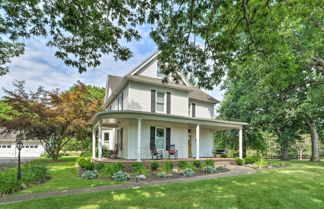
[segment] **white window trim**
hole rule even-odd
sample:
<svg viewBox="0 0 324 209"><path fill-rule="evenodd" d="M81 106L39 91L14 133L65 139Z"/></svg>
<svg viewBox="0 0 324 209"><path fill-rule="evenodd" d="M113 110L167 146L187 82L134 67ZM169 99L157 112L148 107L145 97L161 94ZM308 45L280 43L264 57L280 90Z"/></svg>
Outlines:
<svg viewBox="0 0 324 209"><path fill-rule="evenodd" d="M164 76L164 75L160 70L159 64L157 61L157 72L156 76L159 78L163 78Z"/></svg>
<svg viewBox="0 0 324 209"><path fill-rule="evenodd" d="M167 93L163 91L156 90L155 103L155 108L157 113L166 113L166 101L167 103L166 99L166 95ZM165 110L162 111L158 111L157 105L157 101L158 95L157 97L158 92L161 93L165 94L164 95L164 105L163 109Z"/></svg>

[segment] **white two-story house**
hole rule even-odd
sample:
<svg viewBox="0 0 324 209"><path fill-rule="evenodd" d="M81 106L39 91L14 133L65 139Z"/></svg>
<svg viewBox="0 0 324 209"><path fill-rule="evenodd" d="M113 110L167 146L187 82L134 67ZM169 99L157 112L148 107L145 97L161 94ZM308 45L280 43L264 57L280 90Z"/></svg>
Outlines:
<svg viewBox="0 0 324 209"><path fill-rule="evenodd" d="M214 111L217 100L199 89L192 86L183 76L180 82L175 84L170 78L168 83L163 83L162 80L164 76L159 70L158 58L158 52L151 56L123 77L108 75L104 103L105 111L96 113L89 122L93 125L93 159L102 160L102 146L106 146L111 150L116 150L118 153L118 158L140 160L151 158L151 153L152 145L166 156L171 144L178 152L178 158L186 158L213 157L212 151L214 146L213 132L226 129L239 129L239 156L242 157L242 127L248 123L217 120L214 119ZM96 144L98 147L98 156L96 156Z"/></svg>

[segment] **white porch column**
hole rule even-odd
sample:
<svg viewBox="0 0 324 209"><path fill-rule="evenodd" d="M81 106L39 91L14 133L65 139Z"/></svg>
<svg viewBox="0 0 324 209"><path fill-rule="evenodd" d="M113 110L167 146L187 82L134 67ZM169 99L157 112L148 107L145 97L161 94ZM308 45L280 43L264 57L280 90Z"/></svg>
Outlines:
<svg viewBox="0 0 324 209"><path fill-rule="evenodd" d="M196 129L196 158L198 161L199 157L199 148L200 134L200 126L201 125L197 124Z"/></svg>
<svg viewBox="0 0 324 209"><path fill-rule="evenodd" d="M102 120L99 120L98 133L98 160L102 160Z"/></svg>
<svg viewBox="0 0 324 209"><path fill-rule="evenodd" d="M239 158L243 159L243 128L242 126L239 130Z"/></svg>
<svg viewBox="0 0 324 209"><path fill-rule="evenodd" d="M137 162L141 162L141 119L138 119L138 124L137 139Z"/></svg>
<svg viewBox="0 0 324 209"><path fill-rule="evenodd" d="M95 158L96 156L96 128L97 127L93 126L92 133L92 158Z"/></svg>

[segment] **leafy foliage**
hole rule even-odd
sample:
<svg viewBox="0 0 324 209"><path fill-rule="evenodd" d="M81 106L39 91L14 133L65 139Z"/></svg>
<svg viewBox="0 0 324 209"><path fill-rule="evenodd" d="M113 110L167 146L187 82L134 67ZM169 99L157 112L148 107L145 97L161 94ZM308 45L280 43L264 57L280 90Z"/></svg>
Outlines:
<svg viewBox="0 0 324 209"><path fill-rule="evenodd" d="M114 181L125 181L129 179L130 177L128 173L127 172L119 171L115 173L114 174L112 177Z"/></svg>
<svg viewBox="0 0 324 209"><path fill-rule="evenodd" d="M181 173L183 175L187 177L190 177L195 176L195 171L193 169L189 168L186 168L182 170Z"/></svg>
<svg viewBox="0 0 324 209"><path fill-rule="evenodd" d="M255 156L252 156L244 158L246 164L252 164L258 161L259 159L259 157Z"/></svg>
<svg viewBox="0 0 324 209"><path fill-rule="evenodd" d="M162 168L164 172L169 173L170 173L174 165L173 162L169 161L168 161L163 164L163 168Z"/></svg>
<svg viewBox="0 0 324 209"><path fill-rule="evenodd" d="M157 162L151 162L150 166L152 171L156 171L158 168L159 167L159 163Z"/></svg>
<svg viewBox="0 0 324 209"><path fill-rule="evenodd" d="M163 172L159 172L158 174L157 172L157 177L161 178L165 178L169 175L167 173Z"/></svg>
<svg viewBox="0 0 324 209"><path fill-rule="evenodd" d="M88 179L89 180L97 178L98 174L96 170L87 170L87 171L83 173L81 177L84 179Z"/></svg>
<svg viewBox="0 0 324 209"><path fill-rule="evenodd" d="M182 169L187 168L189 163L186 161L179 161L178 165L180 169Z"/></svg>
<svg viewBox="0 0 324 209"><path fill-rule="evenodd" d="M211 166L205 166L203 169L204 172L207 173L215 173L216 171L215 167Z"/></svg>
<svg viewBox="0 0 324 209"><path fill-rule="evenodd" d="M201 166L201 161L199 160L195 160L194 162L193 160L193 164L196 168L200 168Z"/></svg>
<svg viewBox="0 0 324 209"><path fill-rule="evenodd" d="M240 158L236 158L235 161L236 164L240 165L244 165L245 164L245 160Z"/></svg>
<svg viewBox="0 0 324 209"><path fill-rule="evenodd" d="M92 162L91 162L89 158L87 158L79 157L77 160L77 162L80 166L81 167L87 170L94 170L95 166L96 165Z"/></svg>
<svg viewBox="0 0 324 209"><path fill-rule="evenodd" d="M105 164L105 166L101 169L99 171L99 175L106 178L111 178L114 174L115 173L120 172L118 171L123 171L123 165L120 163L112 163L110 164Z"/></svg>
<svg viewBox="0 0 324 209"><path fill-rule="evenodd" d="M206 160L205 163L206 166L210 166L214 167L215 161L210 159L211 160Z"/></svg>

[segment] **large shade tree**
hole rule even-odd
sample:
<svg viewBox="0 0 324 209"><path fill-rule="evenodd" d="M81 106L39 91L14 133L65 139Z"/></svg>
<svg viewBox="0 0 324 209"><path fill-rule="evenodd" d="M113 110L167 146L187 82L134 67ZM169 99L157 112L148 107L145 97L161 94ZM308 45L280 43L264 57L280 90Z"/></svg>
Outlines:
<svg viewBox="0 0 324 209"><path fill-rule="evenodd" d="M73 138L82 139L86 137L89 132L88 127L88 121L94 113L100 110L101 101L93 98L90 94L86 85L80 82L74 85L69 91L61 92L57 90L48 91L40 86L35 92L27 91L24 86L24 82L17 82L13 85L17 88L11 91L5 90L6 95L3 102L9 106L13 111L9 112L5 117L0 117L0 126L4 128L4 132L17 134L17 140L39 140L52 159L57 160L61 149Z"/></svg>

